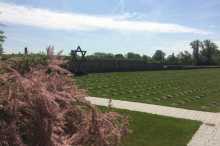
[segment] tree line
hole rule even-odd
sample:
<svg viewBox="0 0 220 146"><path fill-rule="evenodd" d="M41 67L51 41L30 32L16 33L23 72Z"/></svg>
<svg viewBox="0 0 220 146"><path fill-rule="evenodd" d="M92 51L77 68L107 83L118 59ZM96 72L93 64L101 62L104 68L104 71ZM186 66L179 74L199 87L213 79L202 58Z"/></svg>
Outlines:
<svg viewBox="0 0 220 146"><path fill-rule="evenodd" d="M210 40L205 40L203 41L197 40L190 42L190 46L192 47L192 52L194 53L191 53L187 51L183 51L177 54L172 53L171 55L166 56L166 53L161 50L156 50L154 54L151 56L145 55L141 55L137 53L129 52L126 54L115 54L109 53L97 52L91 55L87 55L87 59L92 59L109 60L107 59L114 60L140 60L144 61L148 63L157 63L161 64L178 65L220 65L220 50L218 50L218 48L217 44Z"/></svg>
<svg viewBox="0 0 220 146"><path fill-rule="evenodd" d="M87 59L92 59L109 60L107 59L116 60L140 60L144 61L148 63L157 63L161 64L178 65L220 65L220 50L218 50L218 48L217 44L210 40L206 40L202 41L198 40L195 40L190 43L190 45L192 49L192 53L191 53L187 51L183 51L177 54L172 53L171 55L166 56L165 52L161 50L156 50L154 54L151 56L145 55L141 55L137 53L129 52L126 54L115 54L109 53L97 52L91 55L86 55ZM0 55L3 54L3 44L6 38L3 31L0 30Z"/></svg>

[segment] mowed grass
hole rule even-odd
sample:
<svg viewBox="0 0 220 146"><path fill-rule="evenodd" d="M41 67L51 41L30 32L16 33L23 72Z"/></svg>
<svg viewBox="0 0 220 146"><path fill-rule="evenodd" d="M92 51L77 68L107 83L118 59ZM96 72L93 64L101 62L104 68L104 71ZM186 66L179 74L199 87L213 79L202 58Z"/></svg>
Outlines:
<svg viewBox="0 0 220 146"><path fill-rule="evenodd" d="M160 116L153 115L139 112L133 112L133 111L113 109L113 111L115 111L120 113L126 116L128 116L129 120L129 128L132 132L125 138L123 140L121 145L119 146L187 146L187 144L191 139L195 132L196 132L200 125L200 123L198 122L186 120L171 118ZM100 107L102 110L106 111L106 108L102 108Z"/></svg>
<svg viewBox="0 0 220 146"><path fill-rule="evenodd" d="M158 71L131 72L109 73L104 73L90 74L86 76L76 77L76 82L80 87L88 90L88 94L92 96L96 96L106 98L112 97L114 99L126 100L140 102L170 106L185 108L189 109L207 111L216 112L220 112L220 69L199 69L197 70L180 70Z"/></svg>

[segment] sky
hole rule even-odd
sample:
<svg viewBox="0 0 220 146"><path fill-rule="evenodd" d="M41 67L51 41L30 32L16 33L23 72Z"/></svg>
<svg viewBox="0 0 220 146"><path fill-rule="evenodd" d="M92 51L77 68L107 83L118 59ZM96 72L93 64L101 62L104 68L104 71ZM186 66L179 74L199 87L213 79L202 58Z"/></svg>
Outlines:
<svg viewBox="0 0 220 146"><path fill-rule="evenodd" d="M43 52L48 45L53 45L56 52L63 50L65 54L69 54L70 50L75 48L79 45L90 54L95 52L118 53L124 54L128 52L151 55L158 49L163 50L166 54L177 53L184 50L191 51L189 44L193 40L198 39L202 40L207 39L211 39L220 46L220 0L128 0L0 0L0 22L5 25L0 25L0 29L4 31L7 38L4 44L5 52L12 53L23 52L24 47L28 47L30 52Z"/></svg>

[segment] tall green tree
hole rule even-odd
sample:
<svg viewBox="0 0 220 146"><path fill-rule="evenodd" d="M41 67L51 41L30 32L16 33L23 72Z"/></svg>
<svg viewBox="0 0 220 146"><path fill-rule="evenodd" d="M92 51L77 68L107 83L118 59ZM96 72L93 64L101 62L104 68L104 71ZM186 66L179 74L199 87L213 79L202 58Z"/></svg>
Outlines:
<svg viewBox="0 0 220 146"><path fill-rule="evenodd" d="M187 51L183 51L185 52L180 52L177 56L178 59L180 64L185 65L191 65L193 62L193 58L191 54Z"/></svg>
<svg viewBox="0 0 220 146"><path fill-rule="evenodd" d="M127 59L136 60L141 60L141 58L140 54L129 52L128 52L126 56L127 56Z"/></svg>
<svg viewBox="0 0 220 146"><path fill-rule="evenodd" d="M200 58L199 53L200 51L199 50L202 45L202 42L198 40L194 40L196 41L192 41L190 44L193 50L193 56L194 64L197 65L199 64L200 60L199 61Z"/></svg>
<svg viewBox="0 0 220 146"><path fill-rule="evenodd" d="M113 57L115 57L115 59L124 59L124 58L123 54L117 54Z"/></svg>
<svg viewBox="0 0 220 146"><path fill-rule="evenodd" d="M211 65L215 63L214 60L214 58L218 51L218 49L217 51L218 47L215 43L210 40L204 40L202 44L202 46L201 55L205 57L207 61L206 60L206 64Z"/></svg>
<svg viewBox="0 0 220 146"><path fill-rule="evenodd" d="M144 55L142 56L142 60L146 62L146 63L150 63L152 59L151 58L150 56Z"/></svg>
<svg viewBox="0 0 220 146"><path fill-rule="evenodd" d="M152 58L155 62L163 64L165 61L165 56L166 54L161 50L156 50L156 52L154 54Z"/></svg>
<svg viewBox="0 0 220 146"><path fill-rule="evenodd" d="M173 52L172 54L167 57L166 60L166 64L174 65L178 64L178 59Z"/></svg>
<svg viewBox="0 0 220 146"><path fill-rule="evenodd" d="M0 55L3 54L3 44L5 40L6 36L5 38L4 32L0 30Z"/></svg>
<svg viewBox="0 0 220 146"><path fill-rule="evenodd" d="M212 64L216 65L220 65L220 50L217 50L217 51L213 57L213 61L214 63Z"/></svg>

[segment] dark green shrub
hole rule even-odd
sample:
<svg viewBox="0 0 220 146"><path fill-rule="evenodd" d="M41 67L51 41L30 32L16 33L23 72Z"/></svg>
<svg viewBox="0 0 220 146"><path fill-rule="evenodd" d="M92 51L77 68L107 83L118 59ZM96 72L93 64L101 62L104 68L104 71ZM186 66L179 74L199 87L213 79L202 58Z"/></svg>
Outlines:
<svg viewBox="0 0 220 146"><path fill-rule="evenodd" d="M47 55L43 54L32 54L28 55L16 54L17 55L13 54L11 55L7 55L3 56L3 57L1 61L6 62L10 64L12 64L10 65L21 73L24 73L30 71L31 68L38 65L47 65L48 63L48 59Z"/></svg>

